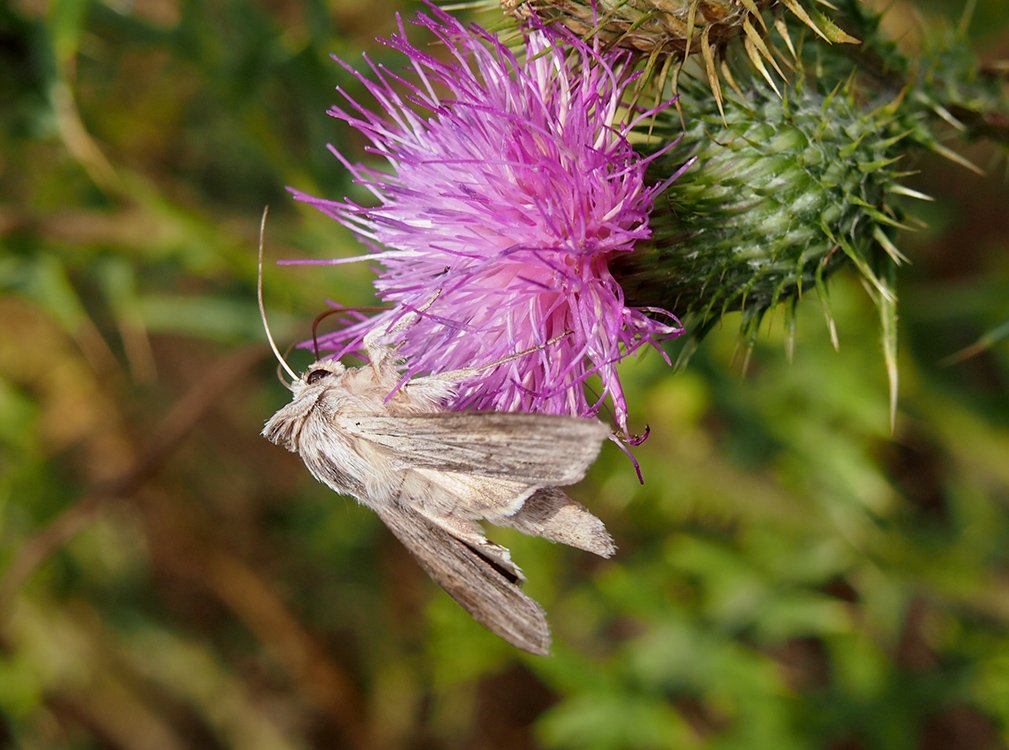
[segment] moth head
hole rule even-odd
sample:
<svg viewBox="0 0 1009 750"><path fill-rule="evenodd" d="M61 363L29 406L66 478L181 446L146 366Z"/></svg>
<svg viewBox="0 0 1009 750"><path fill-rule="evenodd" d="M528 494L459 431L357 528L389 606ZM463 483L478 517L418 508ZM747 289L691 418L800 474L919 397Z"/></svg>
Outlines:
<svg viewBox="0 0 1009 750"><path fill-rule="evenodd" d="M307 369L302 379L304 385L309 386L315 385L330 380L334 381L346 371L345 366L339 362L334 360L321 360L316 362Z"/></svg>

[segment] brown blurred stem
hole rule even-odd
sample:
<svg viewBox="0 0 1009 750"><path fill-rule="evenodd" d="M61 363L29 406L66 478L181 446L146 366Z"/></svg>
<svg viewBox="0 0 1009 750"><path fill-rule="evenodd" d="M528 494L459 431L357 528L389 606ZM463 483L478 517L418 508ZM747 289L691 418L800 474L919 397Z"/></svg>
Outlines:
<svg viewBox="0 0 1009 750"><path fill-rule="evenodd" d="M965 124L970 132L979 137L991 140L998 143L1009 144L1009 115L1003 113L979 111L958 105L954 105L948 108L952 115Z"/></svg>
<svg viewBox="0 0 1009 750"><path fill-rule="evenodd" d="M169 412L153 435L152 439L128 471L92 491L64 511L40 532L21 547L0 583L0 644L4 641L3 628L17 594L28 579L49 557L88 526L111 501L128 499L137 493L164 464L205 415L244 374L263 359L267 350L262 345L254 345L238 351L210 370ZM259 636L267 649L295 678L317 705L337 718L349 741L357 748L371 748L360 698L349 679L331 664L321 647L301 626L284 604L254 570L226 550L216 549L199 560L203 582Z"/></svg>
<svg viewBox="0 0 1009 750"><path fill-rule="evenodd" d="M126 472L94 489L65 510L41 531L21 546L0 582L0 633L10 612L13 602L21 588L30 577L48 558L85 528L108 502L130 498L157 472L205 414L235 381L263 358L266 350L260 344L239 350L211 369L169 412L135 462Z"/></svg>

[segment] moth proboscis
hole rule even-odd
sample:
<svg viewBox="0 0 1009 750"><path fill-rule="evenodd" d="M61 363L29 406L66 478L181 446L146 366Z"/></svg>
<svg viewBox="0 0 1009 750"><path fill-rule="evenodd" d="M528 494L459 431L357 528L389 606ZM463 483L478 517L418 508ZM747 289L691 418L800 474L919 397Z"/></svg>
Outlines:
<svg viewBox="0 0 1009 750"><path fill-rule="evenodd" d="M332 360L317 360L300 377L284 362L268 329L262 295L263 239L260 233L258 302L272 350L291 378L292 400L267 421L262 433L270 441L300 455L312 475L338 493L349 495L371 508L420 563L421 567L479 622L515 646L535 654L548 654L551 634L542 608L522 591L523 573L511 560L509 550L486 539L479 522L508 527L610 558L615 547L601 520L558 488L580 481L611 431L599 420L525 413L455 412L445 409L461 382L479 372L479 368L413 378L403 383L396 352L382 340L408 324L424 311L408 313L392 326L372 329L362 343L368 363L355 369ZM527 354L521 351L504 361Z"/></svg>

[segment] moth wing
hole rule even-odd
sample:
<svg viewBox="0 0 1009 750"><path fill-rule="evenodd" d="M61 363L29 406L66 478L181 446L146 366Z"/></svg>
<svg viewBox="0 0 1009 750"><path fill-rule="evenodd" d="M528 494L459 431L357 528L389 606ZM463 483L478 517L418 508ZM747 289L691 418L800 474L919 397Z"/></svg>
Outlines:
<svg viewBox="0 0 1009 750"><path fill-rule="evenodd" d="M602 521L590 512L585 506L570 498L561 490L554 486L538 489L515 513L496 515L488 515L487 520L491 523L514 528L526 534L543 537L551 541L558 542L608 558L615 554L616 548Z"/></svg>
<svg viewBox="0 0 1009 750"><path fill-rule="evenodd" d="M524 594L494 563L479 555L468 545L414 511L402 506L382 506L375 509L381 519L417 560L423 569L477 621L514 646L534 654L545 655L549 652L550 632L543 609L533 600Z"/></svg>
<svg viewBox="0 0 1009 750"><path fill-rule="evenodd" d="M542 486L572 484L583 478L588 467L597 456L603 441L609 434L609 428L597 420L562 416L521 413L468 412L445 412L410 416L361 416L341 415L336 417L337 427L352 435L390 449L404 468L412 467L493 477L504 477L517 482Z"/></svg>

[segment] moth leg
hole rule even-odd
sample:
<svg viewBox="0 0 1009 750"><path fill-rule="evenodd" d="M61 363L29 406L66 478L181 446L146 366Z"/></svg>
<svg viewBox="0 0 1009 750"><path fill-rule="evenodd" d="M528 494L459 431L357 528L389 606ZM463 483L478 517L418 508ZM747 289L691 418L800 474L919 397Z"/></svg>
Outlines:
<svg viewBox="0 0 1009 750"><path fill-rule="evenodd" d="M377 368L381 368L394 353L394 348L386 344L382 340L404 330L415 323L425 311L431 307L440 295L442 291L438 290L418 308L405 312L401 317L391 324L374 328L367 333L363 340L363 346L370 363Z"/></svg>
<svg viewBox="0 0 1009 750"><path fill-rule="evenodd" d="M514 514L487 516L486 520L496 525L514 528L526 534L538 536L593 553L605 558L611 557L616 551L614 544L602 521L591 513L586 507L572 499L555 486L537 490Z"/></svg>
<svg viewBox="0 0 1009 750"><path fill-rule="evenodd" d="M571 332L565 332L541 344L512 354L489 363L473 367L414 378L413 382L421 382L429 380L454 383L463 381L473 377L484 371L523 357L529 354L545 349L550 346L568 336Z"/></svg>

